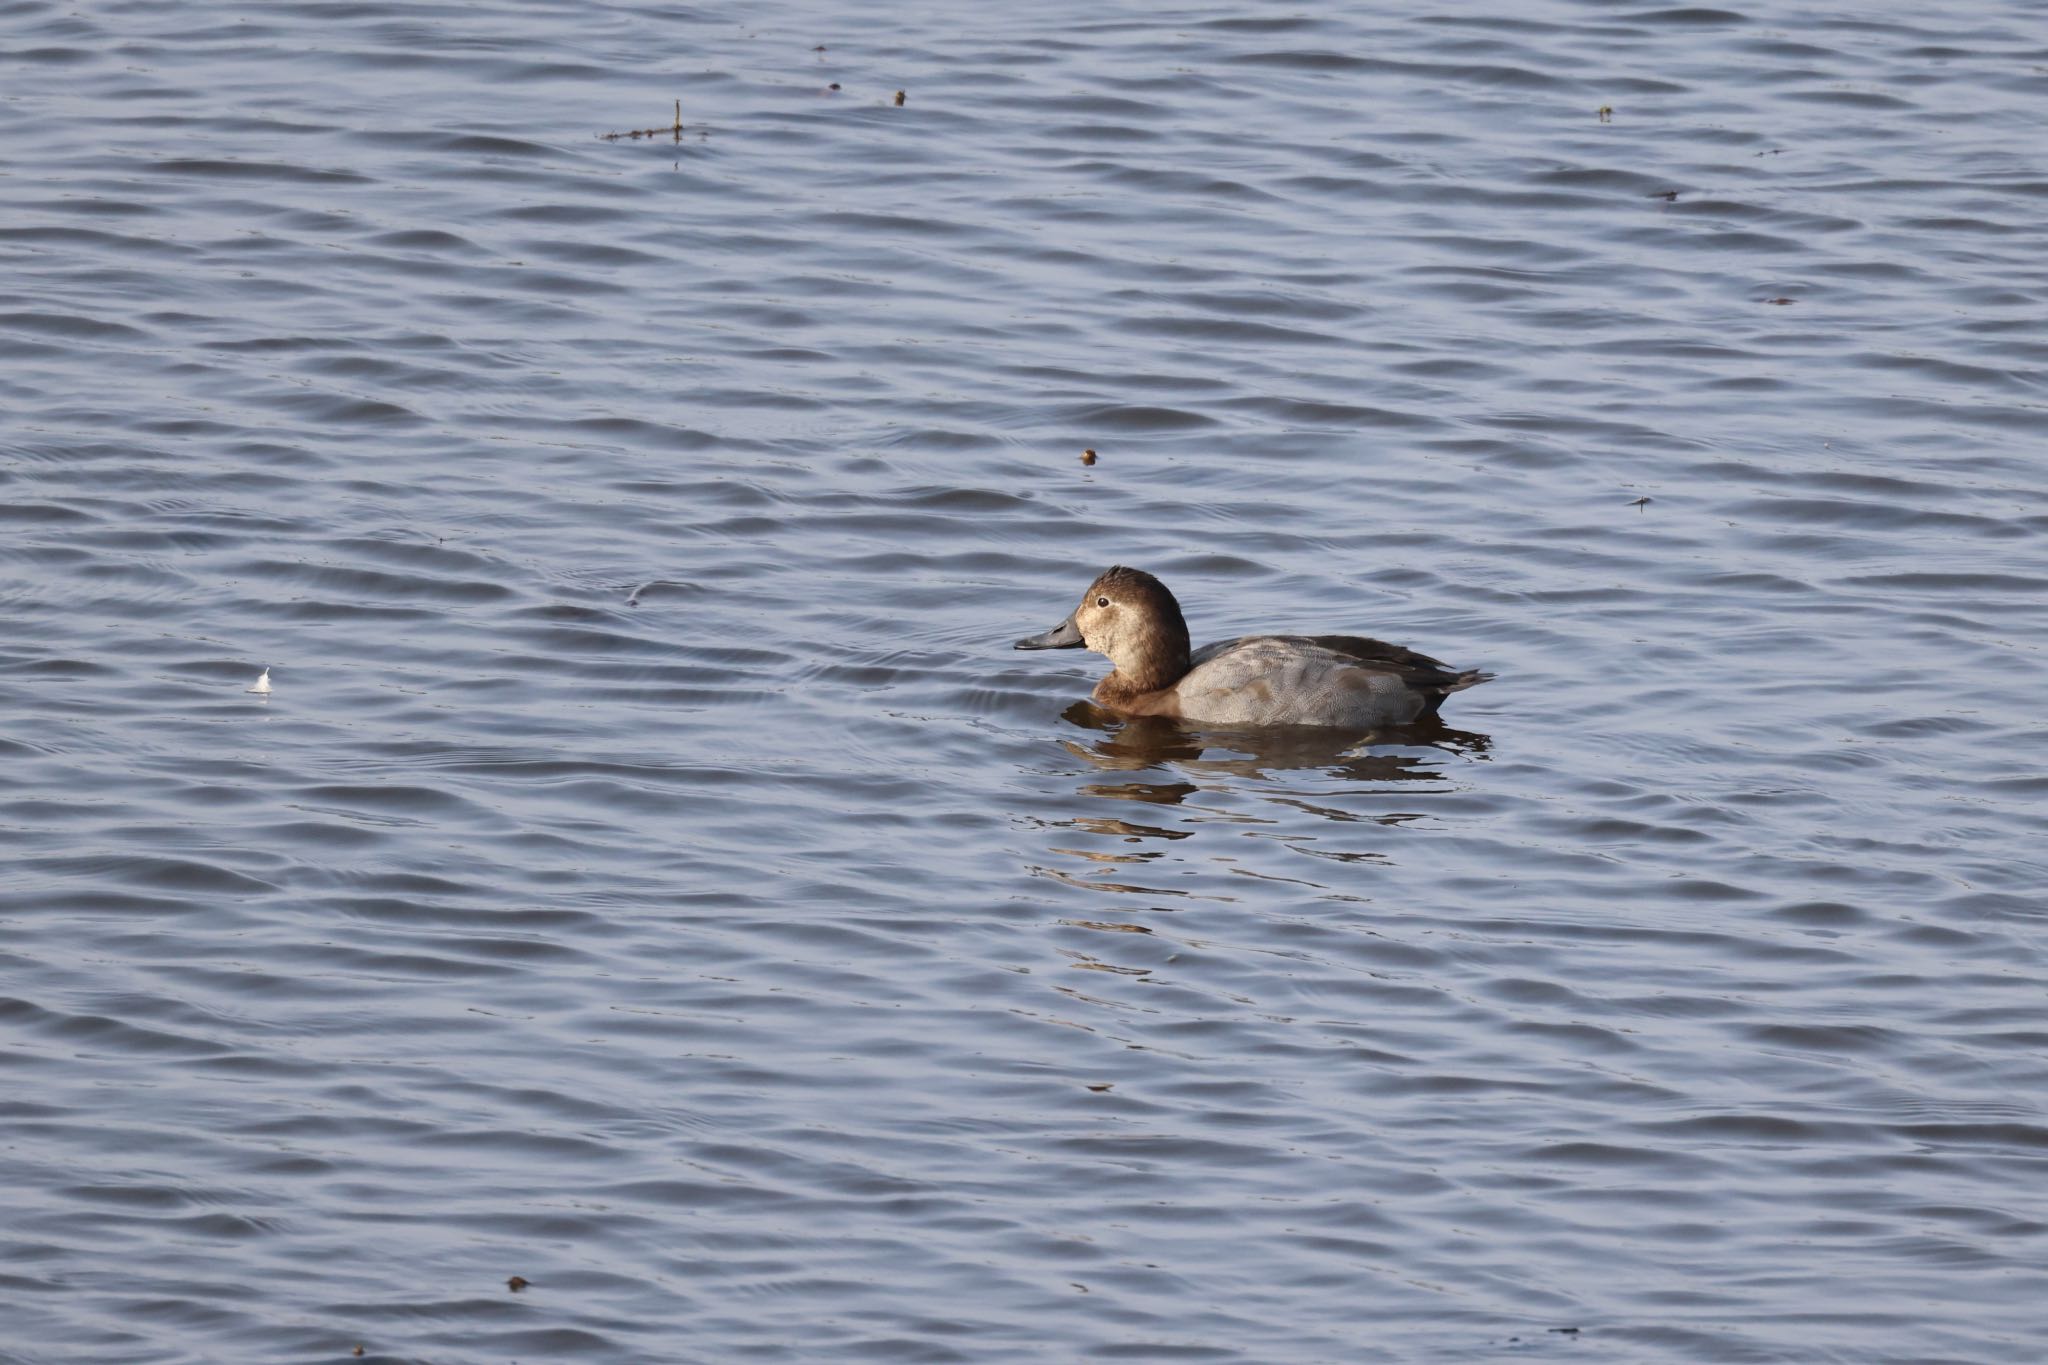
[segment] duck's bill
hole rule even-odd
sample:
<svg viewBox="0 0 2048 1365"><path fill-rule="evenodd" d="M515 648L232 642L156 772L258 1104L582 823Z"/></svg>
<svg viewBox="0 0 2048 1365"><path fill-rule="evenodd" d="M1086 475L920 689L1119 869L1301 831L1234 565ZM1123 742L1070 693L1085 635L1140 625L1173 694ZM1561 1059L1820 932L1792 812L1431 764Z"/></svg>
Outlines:
<svg viewBox="0 0 2048 1365"><path fill-rule="evenodd" d="M1013 647L1019 650L1061 649L1082 647L1084 642L1080 631L1072 616L1042 634L1018 640Z"/></svg>

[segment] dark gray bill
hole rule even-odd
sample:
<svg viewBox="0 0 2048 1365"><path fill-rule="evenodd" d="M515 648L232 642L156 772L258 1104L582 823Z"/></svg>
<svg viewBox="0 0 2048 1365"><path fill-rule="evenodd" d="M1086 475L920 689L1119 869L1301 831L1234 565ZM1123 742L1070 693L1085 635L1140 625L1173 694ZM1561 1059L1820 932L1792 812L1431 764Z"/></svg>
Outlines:
<svg viewBox="0 0 2048 1365"><path fill-rule="evenodd" d="M1081 633L1074 619L1070 617L1043 634L1018 640L1013 647L1019 650L1057 649L1082 647L1084 643Z"/></svg>

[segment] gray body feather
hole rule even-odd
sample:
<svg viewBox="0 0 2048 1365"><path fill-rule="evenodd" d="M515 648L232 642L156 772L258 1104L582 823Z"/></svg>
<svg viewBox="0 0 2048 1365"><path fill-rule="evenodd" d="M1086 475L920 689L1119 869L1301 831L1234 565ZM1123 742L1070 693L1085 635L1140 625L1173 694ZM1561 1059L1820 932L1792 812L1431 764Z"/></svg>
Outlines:
<svg viewBox="0 0 2048 1365"><path fill-rule="evenodd" d="M1359 636L1247 636L1207 645L1191 654L1189 671L1173 689L1182 720L1224 726L1321 725L1364 729L1408 723L1434 711L1447 693L1484 681L1491 675L1472 670L1458 671L1410 650Z"/></svg>

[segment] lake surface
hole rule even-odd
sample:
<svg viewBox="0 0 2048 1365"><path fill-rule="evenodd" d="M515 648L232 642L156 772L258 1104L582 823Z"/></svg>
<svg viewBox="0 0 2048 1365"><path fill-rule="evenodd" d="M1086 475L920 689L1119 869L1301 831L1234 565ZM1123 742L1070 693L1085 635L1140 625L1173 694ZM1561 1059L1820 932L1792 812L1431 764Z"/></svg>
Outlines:
<svg viewBox="0 0 2048 1365"><path fill-rule="evenodd" d="M13 1364L379 1361L2020 1362L2048 1334L2048 135L2048 22L2038 5L1692 7L1558 2L1440 6L101 4L27 3L0 18L0 1360ZM1116 561L1161 574L1205 640L1260 629L1367 632L1500 676L1448 703L1441 728L1372 736L1131 731L1082 706L1099 657L1011 652Z"/></svg>

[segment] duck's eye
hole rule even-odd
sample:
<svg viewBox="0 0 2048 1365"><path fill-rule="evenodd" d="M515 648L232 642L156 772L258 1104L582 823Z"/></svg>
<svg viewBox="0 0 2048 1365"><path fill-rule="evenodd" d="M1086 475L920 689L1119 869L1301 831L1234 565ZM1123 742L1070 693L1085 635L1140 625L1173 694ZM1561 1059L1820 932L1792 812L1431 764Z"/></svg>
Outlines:
<svg viewBox="0 0 2048 1365"><path fill-rule="evenodd" d="M1105 596L1099 596L1096 600L1095 605L1099 608L1107 608L1110 604L1110 600Z"/></svg>

